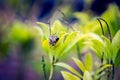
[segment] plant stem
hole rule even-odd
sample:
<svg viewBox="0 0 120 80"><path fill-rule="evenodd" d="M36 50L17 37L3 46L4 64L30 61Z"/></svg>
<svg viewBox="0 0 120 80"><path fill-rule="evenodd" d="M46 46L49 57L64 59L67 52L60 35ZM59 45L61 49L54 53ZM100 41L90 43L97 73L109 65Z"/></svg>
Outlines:
<svg viewBox="0 0 120 80"><path fill-rule="evenodd" d="M51 65L50 76L49 75L49 80L52 80L53 73L54 71L54 67L55 66Z"/></svg>
<svg viewBox="0 0 120 80"><path fill-rule="evenodd" d="M45 64L44 56L42 56L42 61L43 67L42 65L44 74L44 80L48 80L47 79L46 71Z"/></svg>
<svg viewBox="0 0 120 80"><path fill-rule="evenodd" d="M103 64L104 56L104 52L102 52L101 64L102 66Z"/></svg>
<svg viewBox="0 0 120 80"><path fill-rule="evenodd" d="M111 75L111 80L114 80L114 65L113 61L111 61L112 67L111 72L112 70Z"/></svg>
<svg viewBox="0 0 120 80"><path fill-rule="evenodd" d="M52 80L52 78L54 70L54 63L55 59L54 55L51 62L51 66L49 78L48 80Z"/></svg>

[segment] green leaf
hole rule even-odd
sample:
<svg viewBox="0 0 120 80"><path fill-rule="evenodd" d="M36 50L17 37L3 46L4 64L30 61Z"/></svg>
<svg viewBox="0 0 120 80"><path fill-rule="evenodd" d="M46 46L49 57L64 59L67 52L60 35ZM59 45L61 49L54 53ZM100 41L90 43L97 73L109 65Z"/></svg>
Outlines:
<svg viewBox="0 0 120 80"><path fill-rule="evenodd" d="M83 25L89 22L90 16L88 14L80 12L77 12L73 14L79 19L80 23L84 24Z"/></svg>
<svg viewBox="0 0 120 80"><path fill-rule="evenodd" d="M85 60L85 66L88 71L92 71L93 65L92 55L89 53L87 55L86 53Z"/></svg>
<svg viewBox="0 0 120 80"><path fill-rule="evenodd" d="M71 32L73 33L69 33L68 36L67 35L62 45L59 47L58 48L56 52L58 54L60 54L59 57L63 56L64 54L69 52L74 45L75 47L75 45L79 40L79 36L80 38L79 32Z"/></svg>
<svg viewBox="0 0 120 80"><path fill-rule="evenodd" d="M108 23L110 27L111 34L113 37L120 28L120 26L118 25L120 22L120 12L117 6L116 7L114 3L113 5L109 5L108 9L102 14L102 16ZM108 32L106 28L106 31L105 29L103 30L107 33ZM105 26L107 25L103 26L103 27L107 27Z"/></svg>
<svg viewBox="0 0 120 80"><path fill-rule="evenodd" d="M114 37L112 41L113 53L113 57L112 55L113 61L114 61L116 57L118 52L120 49L120 30L118 30L118 31Z"/></svg>
<svg viewBox="0 0 120 80"><path fill-rule="evenodd" d="M120 59L119 61L120 57L120 50L119 50L115 59L114 65L116 66L114 67L118 67L120 64Z"/></svg>
<svg viewBox="0 0 120 80"><path fill-rule="evenodd" d="M103 50L104 47L102 43L97 40L93 40L89 42L87 42L87 46L88 45L90 49L92 49L99 58L102 58L102 54Z"/></svg>
<svg viewBox="0 0 120 80"><path fill-rule="evenodd" d="M52 29L52 32L53 34L56 33L66 32L66 28L63 26L59 20L55 20L57 21L54 21Z"/></svg>
<svg viewBox="0 0 120 80"><path fill-rule="evenodd" d="M113 48L109 39L104 36L101 37L103 38L105 47L104 48L105 57L110 60L112 59L113 53Z"/></svg>
<svg viewBox="0 0 120 80"><path fill-rule="evenodd" d="M50 46L48 45L50 45L48 40L44 40L43 42L42 40L42 46L45 52L48 53L50 52Z"/></svg>
<svg viewBox="0 0 120 80"><path fill-rule="evenodd" d="M64 41L66 37L67 36L70 34L66 33L61 33L59 39L54 48L54 53L56 57L56 58L60 57L60 55L62 51L62 50L66 49L62 47L64 47Z"/></svg>
<svg viewBox="0 0 120 80"><path fill-rule="evenodd" d="M96 74L98 74L103 71L105 70L103 69L105 69L112 66L111 64L106 64L104 65L99 69L96 71Z"/></svg>
<svg viewBox="0 0 120 80"><path fill-rule="evenodd" d="M91 34L93 35L88 35L90 36L88 42L87 40L85 44L88 46L90 47L88 48L91 48L96 54L99 58L102 58L102 53L104 48L104 44L102 40L99 36L95 35Z"/></svg>
<svg viewBox="0 0 120 80"><path fill-rule="evenodd" d="M85 41L87 42L84 43L88 46L89 46L89 48L93 50L99 58L102 58L102 53L104 48L104 44L102 39L97 35L92 33L92 34L89 33L87 38L89 39Z"/></svg>
<svg viewBox="0 0 120 80"><path fill-rule="evenodd" d="M49 26L42 22L36 22L42 29L45 37L48 38L50 34L49 30Z"/></svg>
<svg viewBox="0 0 120 80"><path fill-rule="evenodd" d="M87 71L84 72L83 80L93 80L91 74Z"/></svg>
<svg viewBox="0 0 120 80"><path fill-rule="evenodd" d="M61 71L62 75L64 79L65 80L82 80L80 78L66 71Z"/></svg>
<svg viewBox="0 0 120 80"><path fill-rule="evenodd" d="M76 32L71 32L67 37L65 41L66 44L70 44L68 43L72 41L70 40L74 40L74 36L75 38L78 34L78 31L74 31Z"/></svg>
<svg viewBox="0 0 120 80"><path fill-rule="evenodd" d="M35 31L37 35L43 36L43 34L44 36L43 31L40 27L36 26L32 28L35 30Z"/></svg>
<svg viewBox="0 0 120 80"><path fill-rule="evenodd" d="M64 43L65 37L69 34L67 33L61 33L58 41L55 46L57 47L59 47L57 46L62 47L61 45Z"/></svg>
<svg viewBox="0 0 120 80"><path fill-rule="evenodd" d="M94 75L94 80L98 80L100 79L103 80L101 79L105 77L102 77L106 75L106 74L105 70L104 72L102 72L99 74Z"/></svg>
<svg viewBox="0 0 120 80"><path fill-rule="evenodd" d="M32 30L32 29L27 27L28 25L21 23L23 22L15 21L11 28L10 27L10 32L9 30L7 37L8 35L8 39L9 41L14 43L19 42L25 42L33 38L34 36L34 32L32 33L31 34Z"/></svg>
<svg viewBox="0 0 120 80"><path fill-rule="evenodd" d="M63 67L70 71L81 78L82 78L82 75L80 73L70 66L68 64L62 63L58 62L60 63L56 63L55 65Z"/></svg>
<svg viewBox="0 0 120 80"><path fill-rule="evenodd" d="M76 64L80 69L80 71L81 69L83 73L85 70L84 64L78 59L76 58L72 58Z"/></svg>

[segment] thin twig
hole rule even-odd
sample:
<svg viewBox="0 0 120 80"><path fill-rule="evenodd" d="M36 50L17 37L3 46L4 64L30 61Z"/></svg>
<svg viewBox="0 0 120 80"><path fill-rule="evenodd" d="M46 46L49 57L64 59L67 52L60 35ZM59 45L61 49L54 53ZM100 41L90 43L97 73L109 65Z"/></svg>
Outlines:
<svg viewBox="0 0 120 80"><path fill-rule="evenodd" d="M106 20L102 18L97 18L105 22L106 23L109 35L110 42L112 42L112 38L109 26Z"/></svg>
<svg viewBox="0 0 120 80"><path fill-rule="evenodd" d="M47 80L46 70L45 66L46 67L45 63L44 56L42 56L42 61L43 67L42 65L44 74L44 80Z"/></svg>
<svg viewBox="0 0 120 80"><path fill-rule="evenodd" d="M67 31L69 27L74 31L73 27L70 25L69 26L69 22L64 13L59 9L57 10L62 14L65 21L66 21L66 25L68 26L67 29Z"/></svg>
<svg viewBox="0 0 120 80"><path fill-rule="evenodd" d="M64 13L59 9L58 10L63 16L66 22L67 21L68 21Z"/></svg>
<svg viewBox="0 0 120 80"><path fill-rule="evenodd" d="M50 36L51 34L51 26L49 25L51 25L49 20L48 22L49 28Z"/></svg>
<svg viewBox="0 0 120 80"><path fill-rule="evenodd" d="M102 24L99 18L97 18L97 19L100 24L101 29L102 31L103 36L104 34L104 32Z"/></svg>
<svg viewBox="0 0 120 80"><path fill-rule="evenodd" d="M100 26L102 31L102 35L104 35L105 36L103 27L101 22L99 18L97 18L97 19L100 24ZM103 62L104 56L104 52L102 52L101 65Z"/></svg>

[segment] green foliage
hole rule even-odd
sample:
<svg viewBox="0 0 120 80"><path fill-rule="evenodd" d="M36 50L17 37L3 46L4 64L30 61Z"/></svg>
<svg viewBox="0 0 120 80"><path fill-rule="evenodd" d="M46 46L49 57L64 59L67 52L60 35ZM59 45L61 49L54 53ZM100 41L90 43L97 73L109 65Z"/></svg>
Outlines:
<svg viewBox="0 0 120 80"><path fill-rule="evenodd" d="M120 28L120 24L119 26L120 20L120 13L118 7L114 5L110 5L108 9L105 13L102 14L102 16L108 23L110 27L110 30L113 37ZM108 32L106 29L105 32Z"/></svg>
<svg viewBox="0 0 120 80"><path fill-rule="evenodd" d="M90 73L87 71L84 72L83 80L93 80Z"/></svg>
<svg viewBox="0 0 120 80"><path fill-rule="evenodd" d="M92 67L93 69L93 64L92 55L91 54L87 54L85 58L85 66L88 71L92 71L93 70Z"/></svg>
<svg viewBox="0 0 120 80"><path fill-rule="evenodd" d="M73 47L74 46L75 46L78 41L81 41L79 40L83 38L80 37L81 35L79 31L70 32L70 33L67 32L65 27L63 26L62 25L59 21L55 21L53 24L52 28L51 26L51 31L52 35L55 34L53 35L58 35L59 36L59 40L57 42L54 46L51 46L50 42L49 44L49 37L50 33L49 30L49 26L48 26L43 23L39 22L37 23L41 26L39 27L42 27L42 30L38 30L43 32L39 32L43 34L45 35L41 35L42 39L42 45L45 51L49 56L51 59L51 56L53 56L57 59L58 59L63 56L65 55L63 54L67 54Z"/></svg>
<svg viewBox="0 0 120 80"><path fill-rule="evenodd" d="M63 76L64 80L82 80L80 79L76 76L75 76L72 74L66 71L61 71L61 72Z"/></svg>
<svg viewBox="0 0 120 80"><path fill-rule="evenodd" d="M28 29L27 25L22 23L22 22L17 21L11 26L13 27L9 30L8 35L7 35L10 41L15 43L20 42L24 42L28 40L33 38L34 36L34 34L30 32L33 30L29 28Z"/></svg>
<svg viewBox="0 0 120 80"><path fill-rule="evenodd" d="M105 80L109 79L114 76L114 71L116 67L120 66L120 59L119 61L120 55L120 30L119 26L120 20L120 16L117 7L110 5L107 11L101 15L101 20L102 18L101 23L103 28L101 31L101 28L99 24L96 19L97 18L91 18L94 16L91 16L85 12L78 12L74 13L75 17L78 19L78 23L72 26L72 29L68 26L63 25L59 20L55 20L55 21L48 24L49 23L37 22L38 26L32 27L28 27L29 25L25 23L18 21L13 22L9 27L6 24L5 27L0 28L0 58L3 58L10 54L11 54L11 52L15 50L17 51L18 50L20 54L20 58L22 58L24 62L29 57L28 53L33 53L31 52L35 47L36 49L34 41L37 35L38 42L35 43L39 46L39 50L34 52L39 52L41 58L41 55L46 57L45 58L46 60L42 59L43 62L36 61L33 63L33 67L34 67L36 71L41 72L43 67L44 77L44 79L48 79L46 76L48 76L49 74L49 80L52 80L53 73L56 68L56 66L59 66L64 68L68 70L69 71L61 71L62 77L63 75L64 80ZM63 62L59 62L63 57L65 62L70 57L66 56L68 57L64 56L69 54L71 53L70 58L72 54L72 59L78 68L81 72L78 71L69 65ZM19 2L14 0L9 2L11 3L10 4L14 6L14 5ZM106 25L104 22L104 20L108 23L110 27L110 31L108 30ZM96 58L96 54L97 56L98 61L97 62L97 66L95 65L96 63L93 59ZM76 49L76 44L77 46L78 54L75 53ZM78 60L76 57L77 56L77 58L79 53L81 55ZM112 42L107 36L111 36ZM64 23L68 23L67 21L63 20ZM106 77L110 74L110 78ZM54 42L51 43L51 38ZM84 60L82 56L83 55L84 56L85 54ZM102 31L105 33L103 36ZM50 35L55 36L55 37L50 37L52 36ZM56 36L58 38L56 41ZM91 50L91 52L87 51ZM54 45L51 44L54 43ZM49 73L50 70L50 75Z"/></svg>
<svg viewBox="0 0 120 80"><path fill-rule="evenodd" d="M80 30L84 33L94 32L95 33L101 35L102 33L100 32L102 32L98 23L96 20L96 18L92 18L91 20L89 12L88 14L86 13L76 12L78 13L74 13L75 17L77 17L79 21L78 25L74 27L78 28L75 30ZM120 24L120 14L119 10L116 6L112 4L113 5L111 5L107 8L109 9L105 11L101 16L101 17L107 21L110 27L110 30L113 37L120 28L119 25L120 27L119 22ZM106 35L108 31L107 32L106 24L105 24L102 22L103 27L105 32Z"/></svg>
<svg viewBox="0 0 120 80"><path fill-rule="evenodd" d="M102 58L102 54L104 47L105 46L101 37L95 34L90 34L89 41L88 41L85 43L88 47L89 45L90 50L91 48L99 58Z"/></svg>
<svg viewBox="0 0 120 80"><path fill-rule="evenodd" d="M119 61L120 57L120 50L119 50L115 59L115 64L114 62L115 67L118 67L120 64L120 59Z"/></svg>
<svg viewBox="0 0 120 80"><path fill-rule="evenodd" d="M76 58L72 58L76 64L79 68L79 70L80 68L83 73L85 71L85 67L83 63L78 59Z"/></svg>
<svg viewBox="0 0 120 80"><path fill-rule="evenodd" d="M63 67L67 69L73 73L81 78L82 78L82 75L80 73L70 66L64 63L59 63L61 62L55 64L55 65Z"/></svg>
<svg viewBox="0 0 120 80"><path fill-rule="evenodd" d="M35 27L40 32L40 34L42 36L43 39L45 38L45 39L48 38L49 35L50 33L49 33L49 27L47 26L47 24L41 22L37 22L37 23L41 28ZM42 29L41 28L42 28Z"/></svg>
<svg viewBox="0 0 120 80"><path fill-rule="evenodd" d="M10 45L15 46L13 47L18 47L19 46L21 50L21 55L25 56L29 53L34 49L34 41L35 35L33 29L28 27L29 25L23 23L19 21L15 21L11 26L12 27L8 28L7 33L5 36L6 36L6 40L9 44ZM11 49L10 46L9 48ZM31 33L32 32L34 33Z"/></svg>
<svg viewBox="0 0 120 80"><path fill-rule="evenodd" d="M102 37L104 41L105 46L104 49L104 51L107 59L108 58L109 60L113 60L113 62L114 62L118 52L120 49L120 45L119 47L120 41L120 37L119 33L120 35L120 30L118 30L118 31L112 40L112 43L110 43L110 40L103 36Z"/></svg>
<svg viewBox="0 0 120 80"><path fill-rule="evenodd" d="M100 72L101 72L105 70L107 68L112 66L110 64L106 64L104 65L99 69L96 71L97 76Z"/></svg>
<svg viewBox="0 0 120 80"><path fill-rule="evenodd" d="M113 60L115 60L115 59L119 53L120 47L120 30L118 30L118 31L115 35L112 41L112 44L111 44L113 48Z"/></svg>
<svg viewBox="0 0 120 80"><path fill-rule="evenodd" d="M80 13L78 12L74 14L78 19L79 21L79 23L73 27L75 31L70 30L66 27L58 20L54 21L53 24L50 24L48 25L42 22L37 22L37 24L41 27L35 27L39 32L41 40L42 46L45 52L49 57L51 63L52 71L55 65L60 66L70 71L70 72L65 71L61 71L62 74L64 79L67 80L81 80L79 79L88 80L101 80L106 78L106 75L110 74L112 77L112 72L114 76L114 65L115 67L119 66L120 62L119 60L118 60L120 56L119 51L120 53L120 32L118 22L119 24L119 18L120 18L118 9L115 6L111 5L110 5L108 9L105 13L103 13L101 17L107 21L110 27L110 31L107 31L107 28L105 23L101 22L102 26L104 30L103 30L105 34L103 36L101 28L99 24L95 18L90 19L91 17L87 14L83 12L84 13ZM91 50L97 55L99 60L101 60L101 64L99 61L97 68L95 65L94 67L94 62L90 53L86 54L84 61L84 63L80 60L76 58L72 58L75 63L79 68L82 72L83 74L80 73L76 70L70 66L62 62L58 62L61 58L70 53L70 51L75 51L75 47L73 47L77 45L80 51L84 50L86 47ZM55 45L51 45L50 40L49 40L51 35L59 37L59 40L55 42ZM109 40L108 36L112 36L112 40L113 41ZM107 70L110 70L110 73L107 72ZM108 34L108 32L111 32L111 34ZM114 12L111 11L114 10Z"/></svg>
<svg viewBox="0 0 120 80"><path fill-rule="evenodd" d="M115 67L119 66L120 64L119 58L120 56L120 44L119 46L120 42L120 30L119 30L114 37L112 41L112 44L111 44L113 48L113 56L114 54L113 59L115 62Z"/></svg>
<svg viewBox="0 0 120 80"><path fill-rule="evenodd" d="M83 73L83 75L70 66L64 63L61 63L59 62L54 65L60 66L64 68L65 68L71 72L62 71L63 72L61 72L65 80L68 78L73 77L77 77L75 78L79 77L79 79L87 80L91 80L95 79L93 80L98 80L98 78L100 78L102 73L100 72L104 72L106 68L108 68L112 66L110 64L106 64L99 68L98 67L96 71L93 70L92 55L90 53L86 55L85 62L85 66L82 62L81 60L80 62L80 60L76 58L72 58L76 64ZM74 74L69 73L72 72ZM102 75L102 76L106 76L104 75L106 74Z"/></svg>
<svg viewBox="0 0 120 80"><path fill-rule="evenodd" d="M118 31L112 41L112 44L109 39L104 36L98 37L100 36L95 36L97 37L93 36L91 39L91 40L85 43L87 45L94 51L99 58L102 58L102 52L104 52L104 59L109 60L113 60L114 62L116 57L118 50L119 52L120 46L119 48L120 41L119 37L120 39L119 33L120 35L120 31Z"/></svg>

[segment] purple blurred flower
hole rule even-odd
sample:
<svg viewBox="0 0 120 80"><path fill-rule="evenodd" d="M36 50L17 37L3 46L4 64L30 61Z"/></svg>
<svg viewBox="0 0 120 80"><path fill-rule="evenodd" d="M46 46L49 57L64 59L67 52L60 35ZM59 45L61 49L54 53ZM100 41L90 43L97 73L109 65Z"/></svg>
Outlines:
<svg viewBox="0 0 120 80"><path fill-rule="evenodd" d="M22 62L22 60L18 54L12 54L12 55L8 57L4 60L0 60L0 80L36 80L40 77L38 75L35 71L31 70L33 69L28 66L29 65L24 65Z"/></svg>

